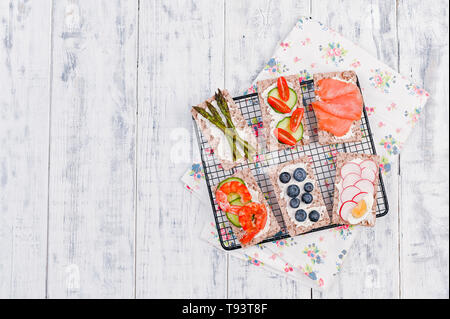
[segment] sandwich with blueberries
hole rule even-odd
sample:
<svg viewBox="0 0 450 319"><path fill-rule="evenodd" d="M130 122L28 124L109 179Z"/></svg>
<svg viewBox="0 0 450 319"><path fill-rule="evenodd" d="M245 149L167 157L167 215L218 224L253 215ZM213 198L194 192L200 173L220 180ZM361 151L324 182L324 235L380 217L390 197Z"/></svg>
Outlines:
<svg viewBox="0 0 450 319"><path fill-rule="evenodd" d="M291 237L311 231L313 229L325 226L330 223L329 215L311 165L308 157L303 157L278 165L271 170L269 174L280 208L288 232Z"/></svg>

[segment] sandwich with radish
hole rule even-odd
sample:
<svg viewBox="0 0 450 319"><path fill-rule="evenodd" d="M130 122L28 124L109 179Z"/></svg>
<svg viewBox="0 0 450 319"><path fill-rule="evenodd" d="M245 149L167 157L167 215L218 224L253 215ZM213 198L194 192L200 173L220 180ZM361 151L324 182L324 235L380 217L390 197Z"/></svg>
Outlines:
<svg viewBox="0 0 450 319"><path fill-rule="evenodd" d="M376 198L379 179L379 167L380 161L377 155L350 153L339 153L337 156L335 185L333 207L332 222L338 224L360 225L367 226L374 226L376 218Z"/></svg>

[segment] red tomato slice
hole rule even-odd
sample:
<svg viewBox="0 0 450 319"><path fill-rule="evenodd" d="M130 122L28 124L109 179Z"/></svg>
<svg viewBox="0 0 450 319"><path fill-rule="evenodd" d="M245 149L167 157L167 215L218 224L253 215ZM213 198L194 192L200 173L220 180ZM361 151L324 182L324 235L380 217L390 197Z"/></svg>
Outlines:
<svg viewBox="0 0 450 319"><path fill-rule="evenodd" d="M292 132L296 132L300 125L304 115L304 109L302 108L297 108L293 113L290 120L290 129Z"/></svg>
<svg viewBox="0 0 450 319"><path fill-rule="evenodd" d="M289 99L290 94L288 85L286 79L282 76L277 79L277 85L278 91L280 98L284 101L288 101Z"/></svg>
<svg viewBox="0 0 450 319"><path fill-rule="evenodd" d="M268 98L268 102L273 108L282 113L290 113L291 111L291 109L282 101L272 96L269 96Z"/></svg>
<svg viewBox="0 0 450 319"><path fill-rule="evenodd" d="M274 131L274 134L280 142L288 145L293 146L296 144L296 139L288 132L287 131L280 128L276 128Z"/></svg>

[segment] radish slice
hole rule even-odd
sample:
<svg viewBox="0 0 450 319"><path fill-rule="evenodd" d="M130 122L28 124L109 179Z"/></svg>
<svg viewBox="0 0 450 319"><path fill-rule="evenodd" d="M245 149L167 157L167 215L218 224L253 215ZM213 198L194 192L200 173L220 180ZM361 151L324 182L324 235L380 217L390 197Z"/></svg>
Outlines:
<svg viewBox="0 0 450 319"><path fill-rule="evenodd" d="M340 201L343 202L349 201L353 199L358 193L361 193L361 191L359 188L352 185L343 189L340 196Z"/></svg>
<svg viewBox="0 0 450 319"><path fill-rule="evenodd" d="M351 200L344 202L341 206L339 212L340 217L344 219L345 220L344 216L342 215L347 216L350 214L351 214L352 209L357 206L357 203Z"/></svg>
<svg viewBox="0 0 450 319"><path fill-rule="evenodd" d="M368 159L360 163L360 168L362 169L366 168L370 169L374 172L376 173L378 170L377 164L372 160Z"/></svg>
<svg viewBox="0 0 450 319"><path fill-rule="evenodd" d="M343 188L345 188L349 186L353 185L358 181L362 179L363 178L359 175L355 173L351 173L347 174L342 183Z"/></svg>
<svg viewBox="0 0 450 319"><path fill-rule="evenodd" d="M358 203L369 193L365 192L361 192L359 193L352 198L352 202L353 201L357 203Z"/></svg>
<svg viewBox="0 0 450 319"><path fill-rule="evenodd" d="M373 184L375 182L376 176L375 172L371 169L367 167L366 167L362 169L361 178L364 179L370 180Z"/></svg>
<svg viewBox="0 0 450 319"><path fill-rule="evenodd" d="M349 174L353 173L359 175L361 175L361 169L359 165L355 163L351 162L347 162L341 169L341 176L343 179Z"/></svg>
<svg viewBox="0 0 450 319"><path fill-rule="evenodd" d="M375 189L373 184L370 180L364 179L362 179L360 180L353 185L355 186L361 190L361 192L366 192L370 194L373 194Z"/></svg>

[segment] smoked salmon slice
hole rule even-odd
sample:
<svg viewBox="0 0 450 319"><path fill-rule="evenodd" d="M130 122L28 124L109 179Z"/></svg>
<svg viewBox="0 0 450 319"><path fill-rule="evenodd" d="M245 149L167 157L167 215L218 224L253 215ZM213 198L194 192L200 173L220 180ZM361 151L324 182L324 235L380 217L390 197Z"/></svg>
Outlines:
<svg viewBox="0 0 450 319"><path fill-rule="evenodd" d="M352 125L353 120L349 120L340 118L322 110L321 108L317 107L317 102L313 102L312 104L318 123L318 128L321 130L327 131L334 135L338 137L344 136L349 130Z"/></svg>
<svg viewBox="0 0 450 319"><path fill-rule="evenodd" d="M362 112L362 96L358 91L353 93L349 93L345 95L339 96L332 100L318 101L314 102L314 107L340 118L351 120L357 120L361 118Z"/></svg>
<svg viewBox="0 0 450 319"><path fill-rule="evenodd" d="M319 129L330 133L337 137L342 137L349 131L354 121L360 120L362 114L363 100L361 93L357 85L348 82L330 78L324 78L317 81L315 93L317 98L312 104L315 113L317 118Z"/></svg>
<svg viewBox="0 0 450 319"><path fill-rule="evenodd" d="M359 92L359 88L355 84L335 79L329 78L325 78L318 81L316 85L318 89L315 92L316 95L320 96L321 99L326 100L331 100L337 97L351 93Z"/></svg>

